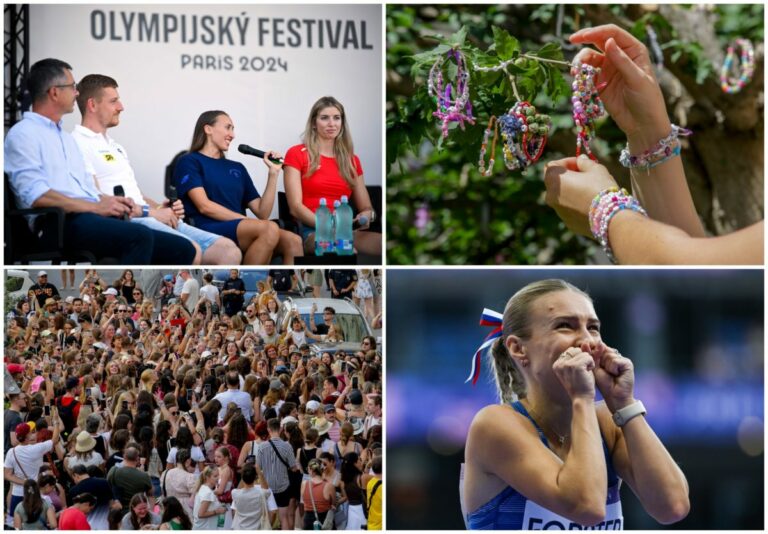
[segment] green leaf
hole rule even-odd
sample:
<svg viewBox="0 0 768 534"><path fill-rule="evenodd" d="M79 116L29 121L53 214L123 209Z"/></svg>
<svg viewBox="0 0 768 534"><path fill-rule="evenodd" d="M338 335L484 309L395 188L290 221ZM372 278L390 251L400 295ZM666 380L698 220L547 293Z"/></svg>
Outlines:
<svg viewBox="0 0 768 534"><path fill-rule="evenodd" d="M557 43L551 42L545 45L536 52L535 55L542 58L549 59L558 60L562 61L564 58L561 47Z"/></svg>
<svg viewBox="0 0 768 534"><path fill-rule="evenodd" d="M494 45L499 60L505 60L513 58L519 52L520 48L518 40L509 34L507 31L496 26L492 26Z"/></svg>
<svg viewBox="0 0 768 534"><path fill-rule="evenodd" d="M466 39L468 31L466 26L462 26L452 37L450 41L451 46L455 48L464 46Z"/></svg>

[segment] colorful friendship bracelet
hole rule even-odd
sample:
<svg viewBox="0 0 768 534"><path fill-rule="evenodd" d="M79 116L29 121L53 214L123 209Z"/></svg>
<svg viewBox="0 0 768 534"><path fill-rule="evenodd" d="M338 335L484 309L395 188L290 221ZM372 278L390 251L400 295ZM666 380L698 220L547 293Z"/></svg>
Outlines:
<svg viewBox="0 0 768 534"><path fill-rule="evenodd" d="M489 120L488 125L484 133L479 156L478 169L481 175L486 177L492 175L495 162L495 152L498 135L498 122L496 117L492 115ZM487 170L485 166L485 155L488 141L490 137L491 131L493 131L494 135L491 147L491 155L489 160Z"/></svg>
<svg viewBox="0 0 768 534"><path fill-rule="evenodd" d="M472 107L469 95L470 77L464 56L459 49L452 49L447 52L446 57L455 59L457 66L457 71L455 92L456 96L453 101L453 88L450 82L443 88L442 66L446 58L441 56L436 61L431 68L428 79L428 94L436 100L437 110L432 114L442 121L442 135L445 139L448 135L448 127L451 122L458 122L463 130L465 121L471 124L475 123L472 113Z"/></svg>
<svg viewBox="0 0 768 534"><path fill-rule="evenodd" d="M529 164L534 163L539 160L546 144L551 126L551 121L548 115L537 113L535 107L529 103L525 101L516 103L512 110L513 113L525 116L526 127L523 129L522 150Z"/></svg>
<svg viewBox="0 0 768 534"><path fill-rule="evenodd" d="M510 170L525 169L540 158L546 143L551 126L551 121L549 116L537 113L535 107L526 101L516 103L506 114L499 117L492 116L484 133L478 165L479 170L483 176L491 176L495 158L495 146L500 130L503 142L502 149L505 166ZM491 156L488 167L485 167L485 157L488 142L492 129L494 134Z"/></svg>
<svg viewBox="0 0 768 534"><path fill-rule="evenodd" d="M508 170L512 170L525 169L528 164L526 157L521 148L521 143L524 135L528 128L526 115L515 112L514 106L507 113L498 118L497 122L502 135L503 143L502 151L505 165Z"/></svg>
<svg viewBox="0 0 768 534"><path fill-rule="evenodd" d="M595 77L601 70L585 63L572 66L570 73L574 78L572 89L573 118L577 128L577 142L576 155L579 156L583 150L592 160L597 161L596 156L592 153L590 142L594 137L596 120L605 115L605 109L597 91L605 85L595 86Z"/></svg>
<svg viewBox="0 0 768 534"><path fill-rule="evenodd" d="M688 129L672 124L671 133L659 141L651 148L638 155L630 155L628 145L621 151L619 159L620 163L625 167L630 168L641 168L647 170L663 163L674 157L679 156L681 151L680 136L688 136L692 135L692 131Z"/></svg>
<svg viewBox="0 0 768 534"><path fill-rule="evenodd" d="M590 228L593 235L600 244L608 257L613 264L617 262L609 242L609 225L611 220L619 211L628 209L647 216L646 212L635 198L628 194L627 190L613 187L602 191L595 196L590 206L589 215Z"/></svg>
<svg viewBox="0 0 768 534"><path fill-rule="evenodd" d="M739 38L728 46L726 56L720 72L720 79L721 89L728 94L734 94L740 92L753 77L755 68L754 48L751 42L747 39ZM739 68L740 74L738 78L731 78L730 75L736 57L735 50L738 46L741 50Z"/></svg>

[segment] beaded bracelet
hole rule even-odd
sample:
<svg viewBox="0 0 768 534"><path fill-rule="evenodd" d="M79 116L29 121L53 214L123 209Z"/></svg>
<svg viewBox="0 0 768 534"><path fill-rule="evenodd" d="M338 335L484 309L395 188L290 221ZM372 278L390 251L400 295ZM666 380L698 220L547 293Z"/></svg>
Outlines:
<svg viewBox="0 0 768 534"><path fill-rule="evenodd" d="M505 166L510 170L525 169L528 163L520 144L528 128L526 115L514 112L514 107L496 120L502 136L503 142L502 150Z"/></svg>
<svg viewBox="0 0 768 534"><path fill-rule="evenodd" d="M489 120L488 125L484 133L479 156L478 169L481 175L486 177L491 176L495 162L495 152L498 135L498 122L496 117L492 115ZM485 166L485 155L488 141L493 130L494 135L491 147L491 153L487 169Z"/></svg>
<svg viewBox="0 0 768 534"><path fill-rule="evenodd" d="M597 161L590 147L590 142L594 136L595 124L596 120L603 116L605 112L604 105L598 94L599 87L595 83L595 77L601 70L585 63L573 65L571 69L571 74L574 78L572 89L573 118L577 128L577 142L576 155L580 156L582 149L593 160Z"/></svg>
<svg viewBox="0 0 768 534"><path fill-rule="evenodd" d="M443 89L443 81L442 68L445 58L441 56L436 61L431 68L428 79L428 94L436 100L437 110L432 114L442 121L442 135L445 139L448 135L448 127L450 122L458 122L463 130L465 121L471 124L475 123L472 113L472 107L469 95L470 77L463 54L457 49L451 49L446 53L447 59L454 58L457 65L456 85L455 89L456 97L453 101L453 89L450 82Z"/></svg>
<svg viewBox="0 0 768 534"><path fill-rule="evenodd" d="M546 144L551 126L551 121L548 115L540 114L536 112L536 108L530 103L524 101L516 103L512 110L513 113L526 116L526 128L524 132L522 143L522 150L529 164L534 163L541 157Z"/></svg>
<svg viewBox="0 0 768 534"><path fill-rule="evenodd" d="M672 129L670 134L659 141L651 148L638 155L630 155L628 145L621 151L619 159L620 163L625 167L630 168L641 168L647 170L661 164L674 157L679 156L681 148L679 137L692 135L692 131L673 124Z"/></svg>
<svg viewBox="0 0 768 534"><path fill-rule="evenodd" d="M614 215L625 208L647 216L646 212L635 198L628 194L627 190L614 187L602 191L596 195L592 201L589 212L589 219L591 232L595 238L601 245L611 262L616 263L616 259L610 246L609 241L609 224Z"/></svg>
<svg viewBox="0 0 768 534"><path fill-rule="evenodd" d="M728 46L726 56L720 72L720 78L721 88L725 93L732 94L740 92L753 77L755 68L754 49L752 42L746 39L740 38ZM732 78L729 76L736 56L735 51L736 46L740 48L741 52L739 66L740 75L738 79Z"/></svg>

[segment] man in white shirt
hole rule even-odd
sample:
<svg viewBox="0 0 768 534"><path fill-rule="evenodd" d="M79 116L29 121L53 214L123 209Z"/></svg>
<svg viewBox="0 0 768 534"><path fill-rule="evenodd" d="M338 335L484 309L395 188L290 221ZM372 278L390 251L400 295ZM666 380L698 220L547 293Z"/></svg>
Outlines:
<svg viewBox="0 0 768 534"><path fill-rule="evenodd" d="M240 379L237 371L229 371L226 376L227 390L213 397L221 403L221 408L218 415L218 422L223 421L229 403L234 402L241 410L242 414L246 419L246 421L250 421L253 413L252 408L252 403L250 395L246 392L240 390Z"/></svg>
<svg viewBox="0 0 768 534"><path fill-rule="evenodd" d="M219 291L217 287L213 285L213 274L209 272L203 275L203 280L204 284L200 289L200 298L209 301L214 308L214 313L218 313L218 311L221 306L221 301Z"/></svg>
<svg viewBox="0 0 768 534"><path fill-rule="evenodd" d="M77 85L78 92L77 101L82 117L82 125L76 125L72 134L85 158L86 170L94 177L96 187L105 194L114 195L116 186L122 187L125 197L132 199L134 203L130 221L142 224L154 230L163 231L184 237L194 243L197 254L193 263L216 264L239 264L243 256L238 246L229 239L191 226L180 220L183 215L183 206L179 200L171 208L168 201L161 204L147 197L141 192L124 148L107 135L107 129L119 125L119 116L124 108L117 91L117 82L108 76L92 74L84 77Z"/></svg>
<svg viewBox="0 0 768 534"><path fill-rule="evenodd" d="M199 299L200 288L198 282L190 273L188 269L182 269L179 273L179 275L184 281L181 292L180 299L182 303L189 313L193 313Z"/></svg>
<svg viewBox="0 0 768 534"><path fill-rule="evenodd" d="M54 443L58 442L61 429L60 420L56 416L51 439L40 443L36 443L36 434L32 426L28 423L20 423L15 430L16 438L19 444L8 451L5 458L4 467L4 479L12 484L12 496L9 510L12 516L17 505L23 500L23 485L26 480L31 479L36 480L41 466L45 463L44 455L54 450Z"/></svg>

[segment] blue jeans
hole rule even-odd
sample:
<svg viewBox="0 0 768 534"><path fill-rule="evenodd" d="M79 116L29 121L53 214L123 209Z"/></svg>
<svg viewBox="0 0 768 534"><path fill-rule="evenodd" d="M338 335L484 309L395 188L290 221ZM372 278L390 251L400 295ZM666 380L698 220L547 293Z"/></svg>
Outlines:
<svg viewBox="0 0 768 534"><path fill-rule="evenodd" d="M176 229L166 225L158 220L151 217L144 218L133 218L131 222L143 225L153 230L164 232L174 235L184 237L197 243L200 247L203 254L214 242L223 236L215 234L192 226L180 220Z"/></svg>
<svg viewBox="0 0 768 534"><path fill-rule="evenodd" d="M23 496L18 496L12 495L10 505L10 509L9 514L12 519L14 514L17 505L23 501Z"/></svg>
<svg viewBox="0 0 768 534"><path fill-rule="evenodd" d="M196 253L193 245L188 239L163 232L157 231L119 219L97 215L92 213L71 213L66 216L64 231L64 246L68 251L89 250L98 258L109 257L116 258L119 264L134 265L156 264L161 265L188 265L193 261Z"/></svg>

